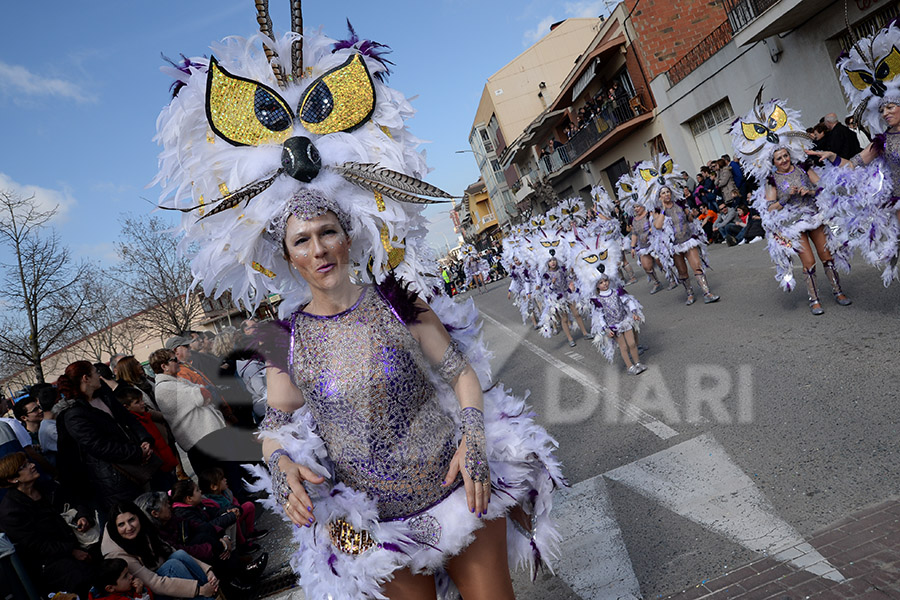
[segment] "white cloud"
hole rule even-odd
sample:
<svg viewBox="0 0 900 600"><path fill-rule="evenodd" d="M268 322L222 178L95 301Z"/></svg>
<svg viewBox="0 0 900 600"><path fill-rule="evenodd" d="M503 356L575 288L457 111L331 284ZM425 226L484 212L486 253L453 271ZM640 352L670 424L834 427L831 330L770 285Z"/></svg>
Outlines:
<svg viewBox="0 0 900 600"><path fill-rule="evenodd" d="M605 15L609 12L606 0L578 0L563 3L563 10L565 14L565 18L596 18L601 15ZM525 32L523 38L523 45L529 46L535 43L549 33L552 24L563 19L558 19L553 15L548 15L539 22L535 28Z"/></svg>
<svg viewBox="0 0 900 600"><path fill-rule="evenodd" d="M73 208L77 202L71 194L69 189L65 186L60 190L51 189L29 184L20 184L4 173L0 172L0 191L13 193L25 198L34 196L40 210L51 210L57 206L57 213L53 220L57 223L65 221L68 215L69 210Z"/></svg>
<svg viewBox="0 0 900 600"><path fill-rule="evenodd" d="M550 30L550 26L557 21L552 15L546 17L539 22L535 29L526 31L524 35L524 43L526 46L530 46L545 36Z"/></svg>
<svg viewBox="0 0 900 600"><path fill-rule="evenodd" d="M94 244L83 244L76 246L75 250L78 255L91 260L98 260L104 265L110 265L120 262L120 258L116 250L115 244L111 242L101 242Z"/></svg>
<svg viewBox="0 0 900 600"><path fill-rule="evenodd" d="M13 65L0 61L0 91L3 95L12 96L19 94L30 96L51 96L65 98L85 103L90 102L95 102L96 98L84 92L77 84L60 79L38 75L19 65Z"/></svg>
<svg viewBox="0 0 900 600"><path fill-rule="evenodd" d="M580 0L582 1L568 2L564 2L564 10L567 16L575 18L596 18L601 15L606 15L607 11L606 6L607 3L603 0Z"/></svg>

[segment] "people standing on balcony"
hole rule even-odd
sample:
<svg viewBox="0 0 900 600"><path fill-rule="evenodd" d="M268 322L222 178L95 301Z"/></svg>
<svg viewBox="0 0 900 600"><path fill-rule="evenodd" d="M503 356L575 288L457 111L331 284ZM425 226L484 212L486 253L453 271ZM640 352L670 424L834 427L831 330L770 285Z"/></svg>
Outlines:
<svg viewBox="0 0 900 600"><path fill-rule="evenodd" d="M810 153L842 168L825 170L820 185L823 189L818 204L826 211L825 219L837 226L835 243L857 250L874 266L882 271L882 282L887 287L897 276L900 228L900 78L892 61L900 44L900 27L894 23L855 43L848 54L838 61L841 84L850 101L848 109L860 117L858 125L873 135L871 144L848 160L832 151Z"/></svg>
<svg viewBox="0 0 900 600"><path fill-rule="evenodd" d="M795 256L800 258L807 287L809 307L813 315L819 315L824 313L819 299L815 268L816 254L822 262L836 301L842 305L850 305L850 300L843 294L835 267L835 257L849 270L845 257L846 249L833 255L825 245L831 230L823 225L824 217L816 203L818 176L808 165L801 165L812 140L802 131L799 112L785 106L778 100L761 101L761 88L750 113L732 125L731 132L734 148L747 173L765 184L752 194L751 201L761 217L761 223L767 234L768 250L776 269L776 279L785 291L791 291L795 284L792 261Z"/></svg>

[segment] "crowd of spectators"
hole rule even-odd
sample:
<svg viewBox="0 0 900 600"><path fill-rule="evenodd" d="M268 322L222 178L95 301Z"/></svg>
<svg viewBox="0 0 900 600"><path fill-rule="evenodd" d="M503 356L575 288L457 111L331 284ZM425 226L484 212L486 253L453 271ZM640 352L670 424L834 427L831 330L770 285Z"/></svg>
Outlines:
<svg viewBox="0 0 900 600"><path fill-rule="evenodd" d="M138 591L146 587L156 599L189 597L214 598L223 590L229 598L251 598L269 557L256 542L268 532L255 527L257 496L246 489L241 464L260 462L261 448L253 433L263 415L265 403L265 365L250 348L256 322L249 318L241 330L230 328L218 333L190 331L172 337L149 357L150 375L134 356L115 355L108 364L74 361L54 383L31 386L13 400L12 415L0 419L0 529L13 544L27 576L15 584L45 597L61 591L76 594L80 599L141 597Z"/></svg>

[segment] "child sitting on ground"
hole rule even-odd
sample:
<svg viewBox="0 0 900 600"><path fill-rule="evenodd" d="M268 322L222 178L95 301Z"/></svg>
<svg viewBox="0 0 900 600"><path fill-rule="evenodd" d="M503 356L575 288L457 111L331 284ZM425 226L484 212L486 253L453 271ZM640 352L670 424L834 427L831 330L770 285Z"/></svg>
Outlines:
<svg viewBox="0 0 900 600"><path fill-rule="evenodd" d="M621 287L615 290L610 289L610 280L608 275L602 273L596 284L596 296L591 298L592 332L595 346L612 364L614 355L613 338L617 343L629 374L637 375L645 371L646 367L639 362L637 344L635 334L644 320L641 304Z"/></svg>
<svg viewBox="0 0 900 600"><path fill-rule="evenodd" d="M153 592L145 588L141 580L134 577L130 572L125 560L118 558L102 560L97 568L93 586L90 592L89 600L153 600Z"/></svg>
<svg viewBox="0 0 900 600"><path fill-rule="evenodd" d="M228 482L222 469L216 467L202 470L198 475L199 488L203 494L202 502L204 506L214 510L218 514L237 509L237 540L240 545L248 544L267 535L268 530L255 528L255 505L249 501L242 504L235 498L228 486Z"/></svg>

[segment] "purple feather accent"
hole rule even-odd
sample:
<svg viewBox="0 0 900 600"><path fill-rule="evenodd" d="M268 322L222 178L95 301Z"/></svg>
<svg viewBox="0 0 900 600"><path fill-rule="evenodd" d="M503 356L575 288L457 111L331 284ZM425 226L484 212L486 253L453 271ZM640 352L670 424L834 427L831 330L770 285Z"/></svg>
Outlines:
<svg viewBox="0 0 900 600"><path fill-rule="evenodd" d="M285 372L290 373L289 361L290 357L291 327L289 320L277 320L261 323L253 337L250 348L260 359Z"/></svg>
<svg viewBox="0 0 900 600"><path fill-rule="evenodd" d="M389 542L381 543L380 547L386 550L397 553L408 554L397 545Z"/></svg>
<svg viewBox="0 0 900 600"><path fill-rule="evenodd" d="M161 53L161 57L175 68L189 77L191 76L191 67L203 70L207 68L204 64L193 62L183 54L180 54L182 60L179 64L175 62ZM176 80L171 84L169 89L172 95L172 98L176 97L180 91L186 84L184 81Z"/></svg>
<svg viewBox="0 0 900 600"><path fill-rule="evenodd" d="M767 184L773 187L777 187L777 183L773 175L771 174L767 176L766 181Z"/></svg>
<svg viewBox="0 0 900 600"><path fill-rule="evenodd" d="M340 576L334 567L334 565L337 561L337 556L333 553L332 552L327 562L332 572L336 577L340 577Z"/></svg>
<svg viewBox="0 0 900 600"><path fill-rule="evenodd" d="M365 40L361 41L348 19L347 24L350 35L348 39L337 41L333 46L332 52L344 49L355 49L358 53L371 58L377 61L384 67L384 71L373 74L380 82L384 83L387 78L391 73L389 66L395 64L383 56L393 51L388 46L371 40Z"/></svg>
<svg viewBox="0 0 900 600"><path fill-rule="evenodd" d="M533 503L538 495L538 491L535 489L531 489L528 494L529 498L529 500Z"/></svg>
<svg viewBox="0 0 900 600"><path fill-rule="evenodd" d="M389 305L401 321L408 326L418 322L418 315L426 311L416 304L418 297L416 293L409 290L409 284L404 284L395 276L393 272L390 272L381 284L376 286L381 296Z"/></svg>
<svg viewBox="0 0 900 600"><path fill-rule="evenodd" d="M342 490L338 489L332 489L332 490L330 493L330 497L334 497L342 494Z"/></svg>
<svg viewBox="0 0 900 600"><path fill-rule="evenodd" d="M530 545L531 545L535 563L535 568L533 572L532 579L533 583L536 579L537 573L539 569L542 569L542 558L541 553L538 547L535 542L533 536L530 541Z"/></svg>
<svg viewBox="0 0 900 600"><path fill-rule="evenodd" d="M872 141L872 146L876 153L880 156L884 153L886 142L886 133L882 133L875 136Z"/></svg>
<svg viewBox="0 0 900 600"><path fill-rule="evenodd" d="M623 287L619 287L618 289L617 287L617 295L620 297L625 295L626 293L626 292Z"/></svg>
<svg viewBox="0 0 900 600"><path fill-rule="evenodd" d="M600 308L603 306L597 298L591 298L590 300L593 305L598 308Z"/></svg>

